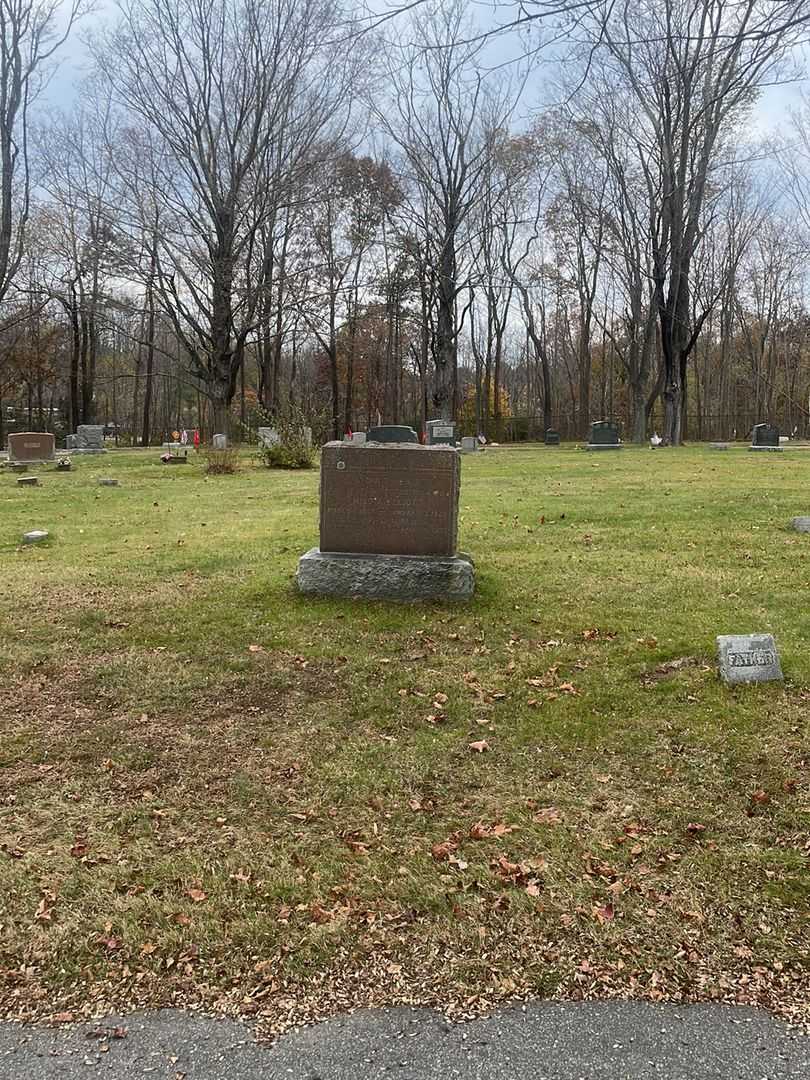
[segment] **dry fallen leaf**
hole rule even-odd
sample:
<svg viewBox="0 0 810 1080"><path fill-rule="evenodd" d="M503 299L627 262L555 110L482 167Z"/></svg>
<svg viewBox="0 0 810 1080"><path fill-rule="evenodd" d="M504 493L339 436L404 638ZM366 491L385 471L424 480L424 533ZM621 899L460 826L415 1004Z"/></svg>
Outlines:
<svg viewBox="0 0 810 1080"><path fill-rule="evenodd" d="M469 743L468 746L471 751L478 753L482 753L491 750L489 743L485 740L480 740Z"/></svg>
<svg viewBox="0 0 810 1080"><path fill-rule="evenodd" d="M443 842L435 844L431 849L432 857L438 861L448 859L450 855L458 849L460 841L460 832L454 832L448 839Z"/></svg>
<svg viewBox="0 0 810 1080"><path fill-rule="evenodd" d="M187 890L187 894L194 903L201 903L207 899L207 894L200 888L193 887Z"/></svg>
<svg viewBox="0 0 810 1080"><path fill-rule="evenodd" d="M594 918L602 925L614 919L615 912L612 904L607 904L602 906L594 906L593 911Z"/></svg>

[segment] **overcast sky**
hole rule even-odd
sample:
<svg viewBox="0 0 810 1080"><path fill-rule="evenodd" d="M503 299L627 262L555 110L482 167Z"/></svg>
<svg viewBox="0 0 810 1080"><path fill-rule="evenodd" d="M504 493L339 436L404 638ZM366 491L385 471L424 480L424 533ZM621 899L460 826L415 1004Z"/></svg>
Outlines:
<svg viewBox="0 0 810 1080"><path fill-rule="evenodd" d="M53 107L67 109L79 96L82 77L89 70L89 55L83 40L88 32L115 21L117 14L115 0L97 0L94 13L83 20L61 51L58 65L41 103L42 108ZM757 133L777 133L788 118L788 111L801 103L802 93L807 89L807 80L765 88L752 118ZM470 0L471 16L482 26L495 25L506 18L502 4L500 14L494 15L492 0ZM489 53L493 60L503 62L520 54L520 44L515 35L503 35L490 46ZM538 102L543 98L543 81L549 70L548 65L540 64L527 88L527 101ZM376 10L385 10L387 0L374 0Z"/></svg>

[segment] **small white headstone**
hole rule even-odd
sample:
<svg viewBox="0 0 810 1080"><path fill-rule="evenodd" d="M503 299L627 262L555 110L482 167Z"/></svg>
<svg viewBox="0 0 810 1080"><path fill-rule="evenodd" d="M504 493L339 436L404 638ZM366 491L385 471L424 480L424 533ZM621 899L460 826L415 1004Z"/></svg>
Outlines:
<svg viewBox="0 0 810 1080"><path fill-rule="evenodd" d="M794 530L803 533L810 533L810 517L804 516L799 516L792 519L791 525Z"/></svg>
<svg viewBox="0 0 810 1080"><path fill-rule="evenodd" d="M461 449L462 453L474 452L478 450L479 443L475 436L466 436L461 438Z"/></svg>
<svg viewBox="0 0 810 1080"><path fill-rule="evenodd" d="M44 530L33 530L24 534L23 539L23 544L33 544L41 542L47 539L50 534Z"/></svg>
<svg viewBox="0 0 810 1080"><path fill-rule="evenodd" d="M721 678L728 685L744 684L757 682L782 681L783 677L778 653L773 636L769 634L757 635L723 635L717 637L717 643Z"/></svg>
<svg viewBox="0 0 810 1080"><path fill-rule="evenodd" d="M350 439L351 443L359 445L365 444L366 440L366 432L353 432Z"/></svg>
<svg viewBox="0 0 810 1080"><path fill-rule="evenodd" d="M219 433L221 434L214 434L212 440L212 447L216 450L223 450L227 448L227 435Z"/></svg>

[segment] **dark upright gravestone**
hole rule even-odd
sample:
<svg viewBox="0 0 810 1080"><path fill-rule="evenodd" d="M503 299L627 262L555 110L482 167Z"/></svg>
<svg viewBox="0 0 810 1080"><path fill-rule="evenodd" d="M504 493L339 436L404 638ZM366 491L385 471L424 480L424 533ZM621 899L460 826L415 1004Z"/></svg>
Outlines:
<svg viewBox="0 0 810 1080"><path fill-rule="evenodd" d="M444 446L354 444L334 441L322 449L320 501L320 547L310 550L299 561L297 579L299 590L306 594L415 600L426 599L467 599L474 590L474 571L470 559L456 552L461 456L452 448Z"/></svg>
<svg viewBox="0 0 810 1080"><path fill-rule="evenodd" d="M601 420L591 424L587 447L588 450L613 450L621 448L618 424L612 421Z"/></svg>
<svg viewBox="0 0 810 1080"><path fill-rule="evenodd" d="M366 432L366 441L378 443L412 443L419 444L419 438L416 431L412 427L396 425L385 425L371 428Z"/></svg>
<svg viewBox="0 0 810 1080"><path fill-rule="evenodd" d="M761 423L754 426L752 433L752 442L749 450L766 451L781 451L779 433L779 429L773 425Z"/></svg>
<svg viewBox="0 0 810 1080"><path fill-rule="evenodd" d="M552 429L547 429L545 433L545 445L556 446L560 445L560 433Z"/></svg>
<svg viewBox="0 0 810 1080"><path fill-rule="evenodd" d="M426 426L427 430L427 441L428 445L455 445L455 425L452 421L444 420L432 420L427 422Z"/></svg>

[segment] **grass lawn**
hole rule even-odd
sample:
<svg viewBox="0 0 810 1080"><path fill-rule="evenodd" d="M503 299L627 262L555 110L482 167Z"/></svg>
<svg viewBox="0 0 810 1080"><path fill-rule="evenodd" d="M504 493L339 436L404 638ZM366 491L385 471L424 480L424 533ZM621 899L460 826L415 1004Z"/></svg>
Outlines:
<svg viewBox="0 0 810 1080"><path fill-rule="evenodd" d="M520 995L734 1000L766 1004L796 1017L810 1015L810 606L810 537L789 531L790 517L810 513L810 451L760 455L697 449L590 454L564 449L496 449L463 460L460 546L477 561L477 596L467 607L299 599L292 586L297 557L317 542L317 474L270 472L246 460L238 476L205 478L201 465L162 467L156 450L77 459L71 474L42 470L40 488L19 488L8 470L0 481L0 1013L68 1019L111 1005L194 1003L258 1017L269 1030L356 1004L451 1002L459 1015ZM717 633L774 632L787 682L729 691L717 679L713 641ZM21 533L38 527L52 531L46 545L21 548ZM120 487L99 487L98 476L117 476Z"/></svg>

